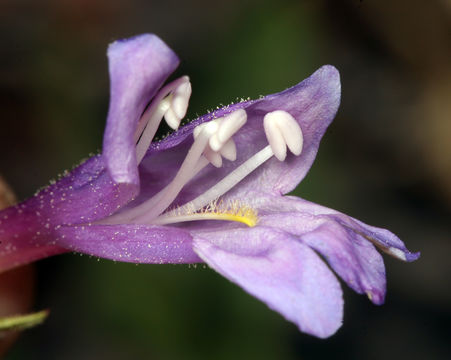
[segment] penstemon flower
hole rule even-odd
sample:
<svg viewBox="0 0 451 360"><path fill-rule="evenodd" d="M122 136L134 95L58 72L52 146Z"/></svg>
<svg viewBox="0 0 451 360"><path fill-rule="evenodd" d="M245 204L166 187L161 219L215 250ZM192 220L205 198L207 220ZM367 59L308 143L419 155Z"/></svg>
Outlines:
<svg viewBox="0 0 451 360"><path fill-rule="evenodd" d="M416 260L420 254L409 252L401 241L389 231L369 226L349 216L296 197L283 195L293 190L304 177L313 163L322 136L336 114L340 100L340 83L338 71L333 66L324 66L299 84L280 93L227 106L199 118L183 127L178 128L186 113L191 90L189 78L184 76L162 86L178 64L178 58L157 36L146 34L111 44L108 51L111 86L111 97L102 153L87 160L55 183L40 191L33 197L0 213L0 270L5 270L49 256L69 251L74 251L119 261L142 263L189 263L204 262L297 325L301 331L320 337L330 336L341 326L343 311L342 291L336 277L319 255L325 258L331 268L356 292L366 294L374 304L384 303L386 283L383 259L375 247L406 262ZM161 141L152 141L162 119L176 131Z"/></svg>

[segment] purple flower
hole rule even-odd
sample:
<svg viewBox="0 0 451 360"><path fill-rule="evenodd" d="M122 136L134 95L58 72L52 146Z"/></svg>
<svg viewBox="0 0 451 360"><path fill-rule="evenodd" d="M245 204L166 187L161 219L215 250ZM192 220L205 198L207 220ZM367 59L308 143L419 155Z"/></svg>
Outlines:
<svg viewBox="0 0 451 360"><path fill-rule="evenodd" d="M414 261L420 254L409 252L401 241L389 231L369 226L351 217L296 197L283 195L294 189L307 173L316 155L321 138L334 117L340 103L340 83L338 71L333 66L324 66L299 84L280 93L231 105L200 117L160 141L151 141L162 118L175 130L186 113L192 86L186 76L162 85L178 65L178 57L156 35L142 35L113 43L108 51L111 86L111 97L102 155L94 156L28 200L0 213L0 270L5 270L48 256L70 251L75 251L113 260L141 263L189 263L204 262L297 325L301 331L320 337L330 336L341 326L343 312L342 292L337 278L321 258L356 292L366 294L374 304L383 304L386 288L384 263L377 248L402 260Z"/></svg>

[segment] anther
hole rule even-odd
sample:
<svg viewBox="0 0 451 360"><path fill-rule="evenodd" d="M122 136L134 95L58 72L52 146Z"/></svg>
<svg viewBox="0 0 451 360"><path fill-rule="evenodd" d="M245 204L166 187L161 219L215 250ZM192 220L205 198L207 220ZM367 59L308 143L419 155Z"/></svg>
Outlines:
<svg viewBox="0 0 451 360"><path fill-rule="evenodd" d="M186 114L189 102L190 97L192 92L192 88L188 78L186 76L186 82L181 83L169 96L170 98L170 105L165 113L164 117L167 123L172 129L176 130L179 126L181 121Z"/></svg>
<svg viewBox="0 0 451 360"><path fill-rule="evenodd" d="M236 146L231 137L247 122L247 115L245 110L239 109L225 116L200 125L195 128L193 134L195 140L204 127L212 123L217 124L218 128L209 138L208 145L204 151L203 155L214 167L222 167L222 156L228 160L233 161L236 159Z"/></svg>
<svg viewBox="0 0 451 360"><path fill-rule="evenodd" d="M285 160L287 153L287 146L293 154L297 156L301 154L303 145L303 136L302 131L299 125L292 115L285 111L281 110L278 110L268 113L264 117L264 128L267 139L276 158L281 161Z"/></svg>
<svg viewBox="0 0 451 360"><path fill-rule="evenodd" d="M226 142L246 123L247 119L247 115L245 110L239 109L218 120L219 122L219 126L218 130L210 139L209 144L212 150L219 151Z"/></svg>
<svg viewBox="0 0 451 360"><path fill-rule="evenodd" d="M192 93L192 89L191 84L188 77L186 77L186 81L178 86L173 92L173 97L171 103L171 108L177 117L181 119L186 115L190 97Z"/></svg>
<svg viewBox="0 0 451 360"><path fill-rule="evenodd" d="M159 91L152 101L148 108L144 113L138 123L135 135L137 143L136 151L138 163L142 160L156 132L161 121L164 117L168 125L175 130L179 127L181 121L186 114L190 97L192 90L188 76L184 76L168 84Z"/></svg>
<svg viewBox="0 0 451 360"><path fill-rule="evenodd" d="M235 142L234 143L233 139L229 139L222 147L220 151L220 154L225 158L230 161L235 161L237 157L237 152Z"/></svg>

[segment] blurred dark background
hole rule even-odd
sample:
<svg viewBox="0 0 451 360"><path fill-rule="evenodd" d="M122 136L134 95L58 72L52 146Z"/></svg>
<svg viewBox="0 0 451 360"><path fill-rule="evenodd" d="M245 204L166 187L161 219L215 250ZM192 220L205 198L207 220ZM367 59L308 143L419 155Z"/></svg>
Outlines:
<svg viewBox="0 0 451 360"><path fill-rule="evenodd" d="M0 171L22 200L60 173L100 148L109 95L106 48L112 40L150 31L164 39L183 59L177 75L189 74L194 86L189 118L240 97L253 97L282 90L302 80L323 64L333 64L341 71L343 98L338 116L326 134L312 170L295 194L344 212L373 225L385 227L399 235L413 251L422 251L420 260L409 265L386 257L388 292L385 306L375 307L364 297L345 289L345 317L343 327L331 339L319 340L297 331L296 327L206 267L121 264L70 254L40 261L36 266L35 309L51 308L51 316L44 325L24 333L9 353L7 359L253 359L399 359L451 359L450 343L451 301L451 226L451 2L447 0L243 0L215 1L0 0Z"/></svg>

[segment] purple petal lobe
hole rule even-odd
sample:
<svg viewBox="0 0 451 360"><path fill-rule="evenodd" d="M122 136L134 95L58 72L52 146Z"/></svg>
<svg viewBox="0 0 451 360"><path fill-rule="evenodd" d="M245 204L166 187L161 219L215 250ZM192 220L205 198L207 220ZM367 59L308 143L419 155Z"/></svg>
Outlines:
<svg viewBox="0 0 451 360"><path fill-rule="evenodd" d="M372 244L351 230L344 227L333 221L327 220L316 229L301 236L301 240L317 251L325 257L330 265L350 287L359 293L365 293L374 304L380 305L384 303L386 288L386 284L385 269L382 257L375 249Z"/></svg>
<svg viewBox="0 0 451 360"><path fill-rule="evenodd" d="M88 224L75 226L64 226L59 229L57 235L57 243L70 250L122 262L145 263L191 263L202 262L192 249L192 238L188 232L175 228L167 227L136 225L100 225Z"/></svg>
<svg viewBox="0 0 451 360"><path fill-rule="evenodd" d="M417 260L420 256L420 252L411 253L404 244L398 237L388 230L376 227L370 226L356 219L351 219L353 220L347 225L356 232L370 241L381 250L386 253L400 260L410 262Z"/></svg>
<svg viewBox="0 0 451 360"><path fill-rule="evenodd" d="M204 233L197 234L194 238L194 250L208 265L280 313L287 319L297 324L301 331L323 338L333 335L341 325L343 313L343 302L341 288L336 278L314 251L285 232L265 227L256 227L251 229L242 229Z"/></svg>
<svg viewBox="0 0 451 360"><path fill-rule="evenodd" d="M376 304L383 304L386 290L385 268L382 257L372 245L375 244L382 249L382 243L388 249L398 249L398 257L417 256L408 251L402 241L389 231L369 226L346 215L299 198L288 196L283 197L266 195L255 192L248 192L244 201L258 209L260 220L259 224L274 227L288 232L323 255L334 270L355 292L367 294L371 301Z"/></svg>
<svg viewBox="0 0 451 360"><path fill-rule="evenodd" d="M107 167L114 182L139 184L135 147L134 134L139 119L146 105L156 93L166 79L175 69L178 65L179 61L176 55L163 41L153 34L145 34L126 40L116 41L110 45L108 52L110 79L110 104L103 144L103 153L106 159Z"/></svg>
<svg viewBox="0 0 451 360"><path fill-rule="evenodd" d="M260 223L282 229L294 235L301 241L317 251L324 256L335 272L353 289L359 293L367 294L371 301L376 304L382 304L385 298L386 286L385 269L382 257L369 241L344 224L342 220L352 221L352 218L334 211L295 197L260 196L261 203L259 209L261 218ZM340 215L340 220L336 218Z"/></svg>

